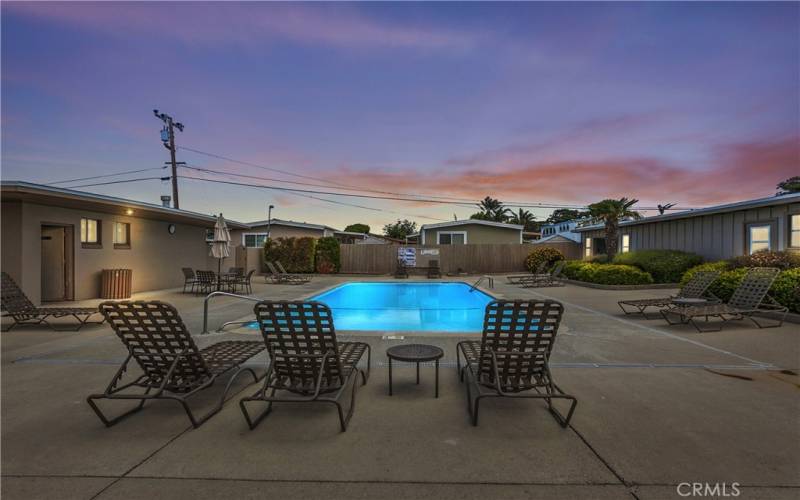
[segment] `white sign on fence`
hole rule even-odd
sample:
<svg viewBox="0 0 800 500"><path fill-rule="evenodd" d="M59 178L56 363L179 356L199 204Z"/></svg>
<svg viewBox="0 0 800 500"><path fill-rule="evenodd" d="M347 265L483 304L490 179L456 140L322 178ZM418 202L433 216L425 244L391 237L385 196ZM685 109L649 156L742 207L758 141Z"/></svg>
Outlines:
<svg viewBox="0 0 800 500"><path fill-rule="evenodd" d="M416 249L413 247L398 247L398 260L406 266L411 267L416 267Z"/></svg>
<svg viewBox="0 0 800 500"><path fill-rule="evenodd" d="M438 256L440 252L438 248L436 249L421 249L421 255L425 255Z"/></svg>

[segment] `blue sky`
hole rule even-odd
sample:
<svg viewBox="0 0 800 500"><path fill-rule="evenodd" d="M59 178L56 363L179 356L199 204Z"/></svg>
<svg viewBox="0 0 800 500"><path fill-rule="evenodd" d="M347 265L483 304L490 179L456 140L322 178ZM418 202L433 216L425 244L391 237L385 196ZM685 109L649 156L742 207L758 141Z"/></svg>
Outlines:
<svg viewBox="0 0 800 500"><path fill-rule="evenodd" d="M667 202L699 206L773 194L775 183L800 171L800 3L383 3L353 4L199 3L23 4L5 1L2 5L2 178L46 182L163 165L169 155L160 143L153 108L164 110L187 124L179 145L319 179L320 184L340 183L377 190L474 199L488 195L513 201L585 204L607 197L636 196L645 205ZM470 207L326 197L374 209L347 207L285 193L185 179L181 181L181 207L246 220L263 219L266 203L278 205L274 216L340 226L359 221L378 226L406 215L420 222L469 216ZM193 165L232 173L308 182L302 179L179 150L179 159ZM157 203L169 184L155 180L83 189ZM185 175L282 186L287 184L185 171ZM120 178L163 175L155 171Z"/></svg>

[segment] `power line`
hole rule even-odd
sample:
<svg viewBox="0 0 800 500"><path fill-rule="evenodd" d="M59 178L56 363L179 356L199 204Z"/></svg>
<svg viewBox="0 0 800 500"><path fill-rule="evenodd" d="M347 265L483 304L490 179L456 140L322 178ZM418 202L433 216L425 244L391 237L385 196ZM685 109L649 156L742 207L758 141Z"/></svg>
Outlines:
<svg viewBox="0 0 800 500"><path fill-rule="evenodd" d="M167 167L153 167L149 168L125 171L116 173L99 175L80 178L51 182L44 185L52 185L68 183L103 178L112 177L121 175L125 175L135 173L139 173L152 170L160 170Z"/></svg>
<svg viewBox="0 0 800 500"><path fill-rule="evenodd" d="M100 186L117 184L135 182L150 180L154 180L169 181L172 177L167 176L165 177L150 177L133 179L110 181L106 182L86 184L75 186L70 186L64 189L71 189L87 187L96 186Z"/></svg>

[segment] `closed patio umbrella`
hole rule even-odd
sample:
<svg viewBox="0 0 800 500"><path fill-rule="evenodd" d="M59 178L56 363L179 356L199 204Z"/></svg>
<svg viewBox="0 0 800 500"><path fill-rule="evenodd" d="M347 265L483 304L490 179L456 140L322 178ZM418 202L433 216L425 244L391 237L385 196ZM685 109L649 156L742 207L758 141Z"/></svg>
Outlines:
<svg viewBox="0 0 800 500"><path fill-rule="evenodd" d="M218 289L219 287L219 275L221 271L221 263L223 259L230 256L230 242L231 240L230 233L222 213L220 213L214 227L214 237L212 241L210 254L214 257L218 259Z"/></svg>

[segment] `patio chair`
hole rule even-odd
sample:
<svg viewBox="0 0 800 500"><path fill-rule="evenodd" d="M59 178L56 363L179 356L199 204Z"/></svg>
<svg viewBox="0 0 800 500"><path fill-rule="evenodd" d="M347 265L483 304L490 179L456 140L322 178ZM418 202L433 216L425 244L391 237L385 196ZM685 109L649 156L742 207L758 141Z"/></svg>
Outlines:
<svg viewBox="0 0 800 500"><path fill-rule="evenodd" d="M291 275L286 273L282 273L276 269L275 265L271 262L267 261L266 264L271 274L265 276L266 282L276 284L288 284L297 285L307 283L311 280L310 279L295 275Z"/></svg>
<svg viewBox="0 0 800 500"><path fill-rule="evenodd" d="M253 309L270 356L271 362L262 387L251 396L240 399L240 407L250 429L254 429L272 410L273 403L319 403L335 405L338 411L341 431L345 431L354 411L358 377L361 374L363 386L367 382L371 361L370 346L361 342L337 342L331 310L324 304L317 302L289 301L260 301ZM340 402L348 386L352 385L349 410L346 415ZM253 417L247 409L248 403L266 403L266 408ZM367 358L366 373L356 366L366 352Z"/></svg>
<svg viewBox="0 0 800 500"><path fill-rule="evenodd" d="M660 309L674 307L676 299L701 299L706 297L708 288L717 278L721 272L718 271L703 271L695 273L692 277L680 290L677 294L673 296L647 299L623 300L617 303L626 315L633 314L640 314L644 317L649 319L645 312L648 307L655 307ZM707 299L711 302L719 302L717 298L712 296ZM632 307L636 309L635 311L626 308L625 306Z"/></svg>
<svg viewBox="0 0 800 500"><path fill-rule="evenodd" d="M789 309L775 302L767 293L780 271L776 268L751 268L744 277L741 283L736 289L728 302L716 304L697 306L679 306L662 309L661 314L670 325L690 323L700 332L719 331L722 327L701 329L694 318L703 317L707 325L710 317L717 317L724 322L732 319L741 320L747 317L759 328L777 327L781 326ZM776 324L769 325L760 323L754 318L755 314L776 314L781 316ZM677 321L672 321L670 317L677 318Z"/></svg>
<svg viewBox="0 0 800 500"><path fill-rule="evenodd" d="M196 293L205 294L215 291L218 285L216 273L212 271L202 270L198 270L196 273Z"/></svg>
<svg viewBox="0 0 800 500"><path fill-rule="evenodd" d="M238 276L235 281L234 286L241 286L247 294L252 294L252 286L251 281L252 277L256 270L250 270L246 275Z"/></svg>
<svg viewBox="0 0 800 500"><path fill-rule="evenodd" d="M128 301L116 302L108 301L100 304L100 311L128 350L128 355L103 393L88 395L87 402L107 428L141 410L146 402L152 400L172 400L181 404L193 427L198 427L221 409L231 385L242 371L248 371L256 383L265 375L258 376L252 368L245 367L238 371L228 382L218 402L210 411L199 417L195 416L186 401L201 391L212 386L219 376L241 365L264 350L265 346L260 341L222 341L201 349L197 347L176 309L172 305L158 301ZM96 404L100 400L116 400L139 401L135 407L113 418L107 417ZM127 383L122 383L122 379L133 359L143 373Z"/></svg>
<svg viewBox="0 0 800 500"><path fill-rule="evenodd" d="M482 398L497 397L545 399L550 412L563 428L568 426L577 404L577 399L561 390L554 382L548 364L564 308L561 303L551 300L506 301L496 300L489 303L486 308L481 341L462 341L457 344L457 364L460 380L467 378L467 395L468 409L474 426L478 423L479 404ZM571 402L567 417L563 416L553 405L554 399L563 399Z"/></svg>
<svg viewBox="0 0 800 500"><path fill-rule="evenodd" d="M193 269L189 267L183 267L182 270L184 277L184 283L182 293L186 293L187 289L187 286L189 286L190 293L194 293L194 289L197 284L197 278Z"/></svg>
<svg viewBox="0 0 800 500"><path fill-rule="evenodd" d="M307 275L295 274L287 272L283 265L278 261L276 259L275 264L279 272L284 275L293 279L306 283L311 281L312 277Z"/></svg>
<svg viewBox="0 0 800 500"><path fill-rule="evenodd" d="M530 279L535 276L540 276L546 274L545 269L548 263L545 261L540 263L534 271L534 272L527 274L513 275L507 276L508 283L513 284L517 284L521 280L526 280Z"/></svg>
<svg viewBox="0 0 800 500"><path fill-rule="evenodd" d="M394 277L397 279L405 279L409 277L408 269L404 262L398 259L397 264L395 271Z"/></svg>
<svg viewBox="0 0 800 500"><path fill-rule="evenodd" d="M524 288L533 287L543 287L564 286L563 282L559 280L562 271L566 261L561 260L556 263L551 272L537 275L533 275L525 279L519 280L516 284Z"/></svg>
<svg viewBox="0 0 800 500"><path fill-rule="evenodd" d="M441 278L441 274L438 260L431 260L428 265L427 278L432 279Z"/></svg>
<svg viewBox="0 0 800 500"><path fill-rule="evenodd" d="M12 318L14 322L4 331L9 331L19 325L38 325L43 324L55 331L77 331L87 324L101 324L105 320L89 322L92 316L99 313L98 309L93 307L36 307L17 284L6 272L2 272L2 295L1 300L3 315ZM64 317L72 317L78 321L76 328L58 328L49 322L47 318L62 318Z"/></svg>

